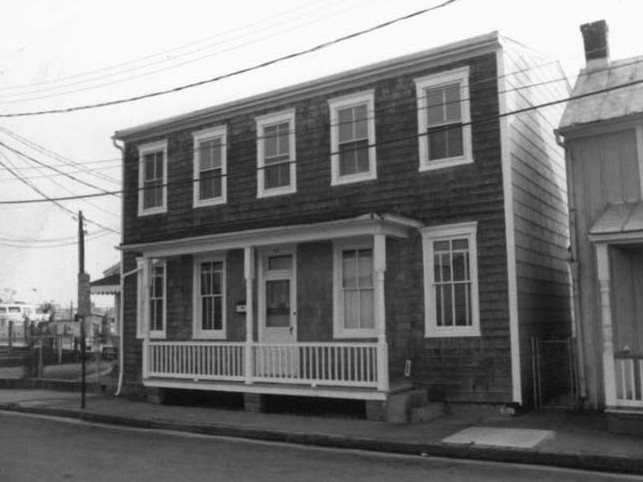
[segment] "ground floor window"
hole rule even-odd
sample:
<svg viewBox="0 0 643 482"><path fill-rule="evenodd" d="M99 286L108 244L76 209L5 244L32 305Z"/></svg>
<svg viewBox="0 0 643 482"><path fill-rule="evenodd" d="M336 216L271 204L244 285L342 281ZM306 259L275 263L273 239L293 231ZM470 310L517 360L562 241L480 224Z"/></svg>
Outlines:
<svg viewBox="0 0 643 482"><path fill-rule="evenodd" d="M225 336L225 260L218 258L213 259L198 259L195 264L195 336L221 338Z"/></svg>
<svg viewBox="0 0 643 482"><path fill-rule="evenodd" d="M350 244L337 243L335 247L334 263L335 279L334 285L335 337L366 337L375 336L374 297L374 274L373 251L372 243L363 242Z"/></svg>
<svg viewBox="0 0 643 482"><path fill-rule="evenodd" d="M425 305L425 334L430 337L443 336L479 336L478 280L477 265L476 223L463 223L422 229L424 264Z"/></svg>
<svg viewBox="0 0 643 482"><path fill-rule="evenodd" d="M165 331L166 281L166 267L165 263L160 263L151 266L150 271L149 298L149 322L150 336L165 337Z"/></svg>

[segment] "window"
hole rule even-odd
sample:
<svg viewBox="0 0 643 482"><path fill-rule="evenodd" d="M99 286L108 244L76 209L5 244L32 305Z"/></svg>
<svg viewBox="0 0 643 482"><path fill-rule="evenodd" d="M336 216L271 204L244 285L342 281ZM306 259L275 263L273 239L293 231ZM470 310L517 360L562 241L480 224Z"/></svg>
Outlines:
<svg viewBox="0 0 643 482"><path fill-rule="evenodd" d="M471 135L468 78L469 74L468 66L456 70L421 78L415 80L417 97L420 170L429 170L473 162L471 151Z"/></svg>
<svg viewBox="0 0 643 482"><path fill-rule="evenodd" d="M372 90L354 95L329 100L331 131L331 184L335 185L368 180L376 178L375 124L374 115L374 94Z"/></svg>
<svg viewBox="0 0 643 482"><path fill-rule="evenodd" d="M263 197L296 192L296 178L295 121L295 111L291 110L257 118L257 141L258 155L257 159L258 167L257 185L258 197Z"/></svg>
<svg viewBox="0 0 643 482"><path fill-rule="evenodd" d="M165 331L166 283L166 266L164 262L154 264L150 267L149 304L149 323L150 337L165 337Z"/></svg>
<svg viewBox="0 0 643 482"><path fill-rule="evenodd" d="M139 215L145 215L167 212L167 143L164 141L145 145L139 147Z"/></svg>
<svg viewBox="0 0 643 482"><path fill-rule="evenodd" d="M348 338L353 337L375 337L374 298L374 275L373 248L371 243L365 242L358 244L337 243L335 247L335 288L334 292L335 300L335 336Z"/></svg>
<svg viewBox="0 0 643 482"><path fill-rule="evenodd" d="M225 332L225 260L220 258L211 259L196 259L195 264L195 299L194 306L195 318L194 335L198 338L225 338Z"/></svg>
<svg viewBox="0 0 643 482"><path fill-rule="evenodd" d="M227 186L226 179L227 160L226 127L224 126L193 133L194 145L194 207L226 203L226 190Z"/></svg>
<svg viewBox="0 0 643 482"><path fill-rule="evenodd" d="M478 279L477 268L476 223L463 223L422 229L424 260L426 337L461 336L479 336Z"/></svg>

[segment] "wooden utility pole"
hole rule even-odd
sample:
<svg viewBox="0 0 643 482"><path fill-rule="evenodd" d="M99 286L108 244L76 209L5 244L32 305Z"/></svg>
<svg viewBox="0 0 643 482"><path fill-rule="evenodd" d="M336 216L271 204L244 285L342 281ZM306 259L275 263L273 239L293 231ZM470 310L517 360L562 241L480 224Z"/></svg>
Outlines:
<svg viewBox="0 0 643 482"><path fill-rule="evenodd" d="M85 409L86 389L86 331L85 323L90 314L91 308L90 298L89 275L84 272L84 224L82 211L79 211L78 218L79 263L78 284L78 320L80 324L81 350L81 409Z"/></svg>

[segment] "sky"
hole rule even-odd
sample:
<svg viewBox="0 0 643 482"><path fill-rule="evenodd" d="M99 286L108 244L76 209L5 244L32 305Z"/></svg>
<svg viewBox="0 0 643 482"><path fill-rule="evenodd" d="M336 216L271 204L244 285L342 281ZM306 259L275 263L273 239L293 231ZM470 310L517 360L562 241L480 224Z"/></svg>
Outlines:
<svg viewBox="0 0 643 482"><path fill-rule="evenodd" d="M183 0L179 3L160 0L0 0L0 115L66 108L126 98L211 78L299 51L437 4L442 0L274 0L270 2L255 0ZM25 201L119 190L121 180L120 153L112 143L111 136L117 130L210 106L497 30L560 62L571 82L584 63L580 24L602 19L608 22L611 56L614 60L643 54L640 20L643 7L641 0L458 0L445 7L310 54L207 85L139 101L69 113L0 118L0 201ZM84 270L95 280L121 257L115 248L120 242L120 197L107 195L93 199L0 205L0 298L4 290L16 290L15 298L29 302L53 301L66 305L76 300L78 261L76 213L81 209L88 221ZM98 304L110 302L98 297Z"/></svg>

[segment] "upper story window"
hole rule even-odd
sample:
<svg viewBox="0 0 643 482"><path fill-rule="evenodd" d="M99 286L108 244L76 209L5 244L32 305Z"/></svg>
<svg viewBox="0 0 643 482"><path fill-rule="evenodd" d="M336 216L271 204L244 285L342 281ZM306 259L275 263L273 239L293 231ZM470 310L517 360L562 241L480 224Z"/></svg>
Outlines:
<svg viewBox="0 0 643 482"><path fill-rule="evenodd" d="M374 111L374 91L369 91L329 100L331 131L331 184L335 185L368 180L376 178L375 122Z"/></svg>
<svg viewBox="0 0 643 482"><path fill-rule="evenodd" d="M421 78L415 80L417 97L420 171L429 170L473 162L471 144L470 110L469 95L469 67L463 67L458 69Z"/></svg>
<svg viewBox="0 0 643 482"><path fill-rule="evenodd" d="M295 120L295 110L290 110L283 112L263 116L256 119L257 125L257 147L258 151L257 162L258 167L257 186L258 197L265 197L296 192L296 177Z"/></svg>
<svg viewBox="0 0 643 482"><path fill-rule="evenodd" d="M227 162L226 127L223 126L202 131L193 134L194 144L194 207L225 203L227 192L226 174Z"/></svg>
<svg viewBox="0 0 643 482"><path fill-rule="evenodd" d="M480 336L478 290L476 222L425 228L421 230L423 241L425 300L425 334L429 337L467 336Z"/></svg>
<svg viewBox="0 0 643 482"><path fill-rule="evenodd" d="M162 213L167 211L167 141L161 141L156 143L146 144L139 147L139 216L151 214Z"/></svg>

